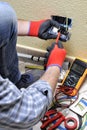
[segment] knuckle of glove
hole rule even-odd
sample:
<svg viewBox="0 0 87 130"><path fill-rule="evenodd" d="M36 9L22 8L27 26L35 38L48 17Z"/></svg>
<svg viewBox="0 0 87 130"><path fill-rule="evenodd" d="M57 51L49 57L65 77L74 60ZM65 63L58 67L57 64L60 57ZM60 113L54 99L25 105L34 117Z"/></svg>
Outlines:
<svg viewBox="0 0 87 130"><path fill-rule="evenodd" d="M52 26L56 26L55 27L59 28L59 23L56 21L52 19L51 22Z"/></svg>
<svg viewBox="0 0 87 130"><path fill-rule="evenodd" d="M38 33L38 37L45 40L50 39L54 39L58 36L52 35L51 36L48 32L49 29L53 26L55 26L55 20L53 23L52 20L48 19L46 20L44 20L42 24L40 26Z"/></svg>
<svg viewBox="0 0 87 130"><path fill-rule="evenodd" d="M49 66L53 64L57 64L61 66L62 66L62 64L65 58L66 54L66 50L63 48L59 48L57 44L54 43L51 45L52 46L47 48L48 50L47 49L48 53L46 53L45 57L44 66L45 64L45 69Z"/></svg>
<svg viewBox="0 0 87 130"><path fill-rule="evenodd" d="M66 54L66 50L63 48L58 48L58 46L56 44L54 48L51 52L50 55L50 61L52 58L52 61L58 63L60 59L61 62L63 62L63 61L65 58ZM62 64L63 63L61 63L61 64Z"/></svg>
<svg viewBox="0 0 87 130"><path fill-rule="evenodd" d="M65 57L66 55L66 50L64 49L58 48L57 52L56 53L58 53L58 56L59 56L59 53L61 57ZM57 55L57 54L56 54L56 55Z"/></svg>

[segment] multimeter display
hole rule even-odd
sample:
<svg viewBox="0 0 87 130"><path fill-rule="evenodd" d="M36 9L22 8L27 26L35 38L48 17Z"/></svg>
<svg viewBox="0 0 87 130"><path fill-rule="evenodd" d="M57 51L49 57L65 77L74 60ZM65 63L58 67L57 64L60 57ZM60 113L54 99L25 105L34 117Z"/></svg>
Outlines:
<svg viewBox="0 0 87 130"><path fill-rule="evenodd" d="M73 64L72 68L70 69L73 71L77 73L82 75L85 70L85 67L78 64Z"/></svg>
<svg viewBox="0 0 87 130"><path fill-rule="evenodd" d="M87 63L81 60L77 59L75 59L75 60L72 64L69 70L67 75L66 75L64 80L63 81L62 86L60 86L60 89L64 91L66 94L74 96L74 94L75 96L80 87L86 76L87 72ZM70 94L68 90L69 90L72 89L72 91Z"/></svg>

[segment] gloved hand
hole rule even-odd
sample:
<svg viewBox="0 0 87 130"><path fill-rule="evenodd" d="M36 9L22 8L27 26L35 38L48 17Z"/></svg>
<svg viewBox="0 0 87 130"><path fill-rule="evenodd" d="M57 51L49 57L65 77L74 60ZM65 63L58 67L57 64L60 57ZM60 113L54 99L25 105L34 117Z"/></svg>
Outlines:
<svg viewBox="0 0 87 130"><path fill-rule="evenodd" d="M57 43L53 43L52 46L47 49L48 52L46 57L47 57L46 61L45 62L45 69L46 69L51 66L57 66L61 69L63 63L66 55L66 51L63 47L61 42L58 42L58 45Z"/></svg>
<svg viewBox="0 0 87 130"><path fill-rule="evenodd" d="M47 19L49 20L32 21L30 23L30 27L28 35L31 36L39 37L39 38L47 40L48 39L54 39L58 36L54 34L50 34L49 35L48 30L53 26L58 28L59 27L58 22L57 22L53 20Z"/></svg>

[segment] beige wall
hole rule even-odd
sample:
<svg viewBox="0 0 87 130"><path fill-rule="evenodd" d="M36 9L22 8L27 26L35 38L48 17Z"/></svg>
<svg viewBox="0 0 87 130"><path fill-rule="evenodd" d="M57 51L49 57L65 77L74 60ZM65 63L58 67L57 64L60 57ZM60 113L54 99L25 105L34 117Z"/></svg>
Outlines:
<svg viewBox="0 0 87 130"><path fill-rule="evenodd" d="M66 43L63 43L66 49L67 49L67 53L70 57L71 56L79 57L87 59L87 0L2 0L9 2L14 8L17 14L18 18L22 18L28 20L37 20L46 18L50 18L51 15L59 15L63 16L70 17L73 19L73 24L71 32L72 34L70 41ZM25 37L27 38L18 38L18 44L26 45L37 48L43 49L45 50L47 46L53 42L53 40L45 41L46 40L41 40L37 38L33 38L27 37L29 38Z"/></svg>

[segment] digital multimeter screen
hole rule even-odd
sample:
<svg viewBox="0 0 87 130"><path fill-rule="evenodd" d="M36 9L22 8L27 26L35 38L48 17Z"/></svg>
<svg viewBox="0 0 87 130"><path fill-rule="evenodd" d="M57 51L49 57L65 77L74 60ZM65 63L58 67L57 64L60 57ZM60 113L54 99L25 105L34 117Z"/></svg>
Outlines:
<svg viewBox="0 0 87 130"><path fill-rule="evenodd" d="M79 74L81 74L82 75L85 69L83 66L79 65L74 63L71 69Z"/></svg>

